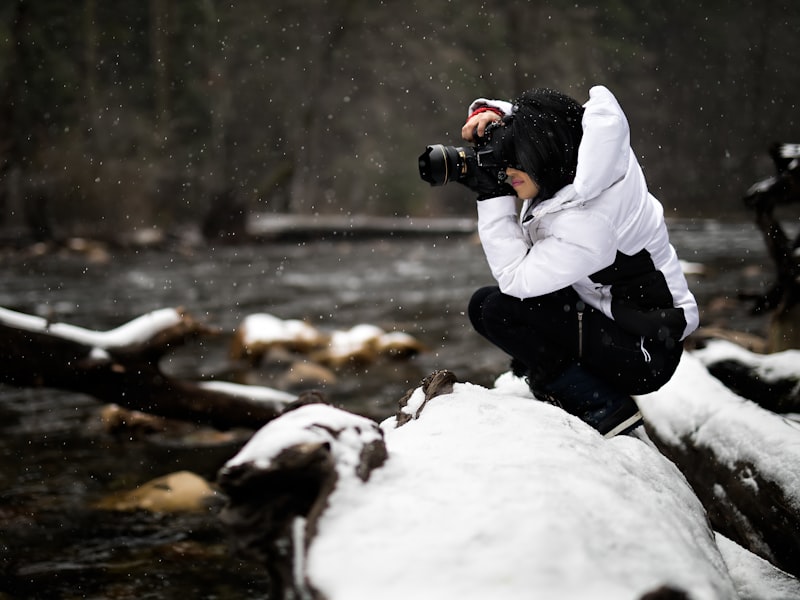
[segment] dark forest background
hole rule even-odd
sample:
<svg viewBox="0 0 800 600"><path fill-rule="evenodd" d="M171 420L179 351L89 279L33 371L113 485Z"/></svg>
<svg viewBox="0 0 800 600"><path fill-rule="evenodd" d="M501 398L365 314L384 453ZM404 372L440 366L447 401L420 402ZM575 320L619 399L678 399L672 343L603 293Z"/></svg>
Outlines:
<svg viewBox="0 0 800 600"><path fill-rule="evenodd" d="M800 142L798 122L800 3L784 1L613 0L589 2L502 0L467 1L361 0L202 0L121 2L106 0L6 0L0 7L0 227L30 231L40 239L59 234L104 234L157 227L164 230L202 221L214 207L242 215L269 212L433 216L474 213L470 195L458 185L432 189L418 179L416 158L429 142L458 143L467 103L477 95L510 99L526 88L545 86L563 90L584 102L590 86L600 82L612 88L629 116L633 142L652 188L672 216L732 216L742 211L740 198L751 183L773 172L766 150L772 141Z"/></svg>

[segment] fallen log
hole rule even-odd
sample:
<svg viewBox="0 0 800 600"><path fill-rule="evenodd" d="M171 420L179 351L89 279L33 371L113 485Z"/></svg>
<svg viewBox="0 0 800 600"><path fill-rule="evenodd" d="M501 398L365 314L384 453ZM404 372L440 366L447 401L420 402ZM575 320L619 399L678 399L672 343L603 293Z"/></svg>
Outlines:
<svg viewBox="0 0 800 600"><path fill-rule="evenodd" d="M356 480L366 482L373 470L382 465L387 457L383 435L376 422L323 404L316 404L292 411L256 433L249 444L219 472L218 481L228 497L227 505L220 514L220 520L231 530L234 546L240 553L264 564L268 570L273 588L270 596L285 598L324 598L308 580L299 557L305 556L317 530L318 520L326 508L329 496L341 481Z"/></svg>
<svg viewBox="0 0 800 600"><path fill-rule="evenodd" d="M218 480L229 501L221 516L239 545L250 549L272 572L275 597L335 600L429 598L647 598L735 598L733 584L702 506L676 467L647 443L624 436L607 441L585 424L556 407L534 400L523 381L513 377L491 390L457 381L445 370L432 375L404 399L396 416L376 426L335 408L304 407L266 424L220 472Z"/></svg>
<svg viewBox="0 0 800 600"><path fill-rule="evenodd" d="M786 350L782 352L770 354L762 354L751 352L734 343L722 340L715 340L707 343L705 347L694 352L694 356L700 360L710 373L738 395L754 402L767 410L778 413L800 413L800 350Z"/></svg>
<svg viewBox="0 0 800 600"><path fill-rule="evenodd" d="M225 429L240 427L256 429L280 414L296 397L276 390L216 382L194 382L175 378L163 373L158 362L169 350L201 335L214 334L213 330L178 309L163 309L146 314L116 329L98 332L62 323L51 323L42 318L0 308L0 382L17 387L46 387L87 394L101 401L160 416Z"/></svg>
<svg viewBox="0 0 800 600"><path fill-rule="evenodd" d="M800 464L800 423L775 414L735 394L709 373L697 357L685 353L673 379L658 391L638 398L637 402L643 414L649 436L656 446L679 467L705 506L712 524L717 531L783 570L797 577L800 573L800 493L797 484L797 475Z"/></svg>

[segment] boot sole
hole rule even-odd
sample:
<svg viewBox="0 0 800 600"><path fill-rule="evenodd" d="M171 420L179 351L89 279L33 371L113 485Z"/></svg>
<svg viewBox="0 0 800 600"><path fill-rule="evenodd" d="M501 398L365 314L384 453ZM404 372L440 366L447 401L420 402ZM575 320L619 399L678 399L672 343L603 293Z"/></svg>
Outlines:
<svg viewBox="0 0 800 600"><path fill-rule="evenodd" d="M607 439L614 437L614 436L628 433L643 423L641 412L637 411L635 414L618 424L602 436Z"/></svg>

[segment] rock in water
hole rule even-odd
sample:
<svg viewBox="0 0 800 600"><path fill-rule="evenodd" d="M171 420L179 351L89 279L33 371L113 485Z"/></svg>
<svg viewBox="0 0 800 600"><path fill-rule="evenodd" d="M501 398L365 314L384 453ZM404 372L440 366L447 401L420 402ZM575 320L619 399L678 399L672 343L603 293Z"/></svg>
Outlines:
<svg viewBox="0 0 800 600"><path fill-rule="evenodd" d="M97 503L97 507L106 510L130 511L135 510L144 510L157 513L196 512L207 510L217 497L217 493L204 478L187 471L180 471L150 481L132 490L110 495Z"/></svg>

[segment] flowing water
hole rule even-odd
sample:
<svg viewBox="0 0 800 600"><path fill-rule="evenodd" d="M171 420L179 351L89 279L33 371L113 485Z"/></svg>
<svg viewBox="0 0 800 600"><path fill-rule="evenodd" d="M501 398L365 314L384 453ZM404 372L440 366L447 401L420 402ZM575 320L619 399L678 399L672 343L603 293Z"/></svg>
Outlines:
<svg viewBox="0 0 800 600"><path fill-rule="evenodd" d="M0 306L93 329L111 329L152 309L183 306L190 314L231 334L246 315L264 312L286 319L304 319L322 329L347 329L362 322L409 333L428 346L428 351L410 360L344 370L325 390L332 402L380 420L393 413L398 399L433 369L449 368L461 379L488 386L507 366L507 359L472 332L464 310L473 289L491 282L479 245L472 236L454 236L357 240L323 236L313 241L171 251L133 250L114 252L109 260L93 261L87 253L69 252L35 256L17 252L0 256ZM18 389L0 386L0 598L264 598L268 583L262 567L231 556L214 512L178 516L109 512L93 508L95 502L111 491L127 489L166 473L188 469L212 481L223 462L233 455L241 442L202 444L157 437L114 436L98 427L98 403L90 397L53 390ZM737 300L738 292L763 290L774 273L758 231L750 223L728 224L712 221L683 221L670 223L672 239L682 259L705 265L706 273L688 277L701 306L703 322L762 335L766 318L748 316L747 305ZM229 336L191 343L164 359L163 369L173 375L192 378L212 377L231 372L227 357ZM271 375L266 368L247 374L248 381L269 384Z"/></svg>

